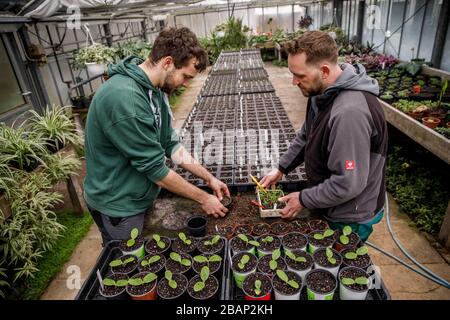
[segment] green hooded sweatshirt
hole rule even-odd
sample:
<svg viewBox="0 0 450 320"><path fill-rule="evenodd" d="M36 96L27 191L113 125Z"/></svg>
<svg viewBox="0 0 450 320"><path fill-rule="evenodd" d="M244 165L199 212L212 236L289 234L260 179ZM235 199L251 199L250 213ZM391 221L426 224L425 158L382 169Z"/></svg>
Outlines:
<svg viewBox="0 0 450 320"><path fill-rule="evenodd" d="M162 180L169 172L169 168L165 164L165 157L170 157L180 146L178 137L171 125L170 107L166 95L159 89L153 86L150 80L138 64L143 63L142 59L131 56L117 64L110 66L108 72L110 79L102 85L95 95L90 106L87 118L85 138L86 176L84 183L84 197L89 206L110 217L128 217L142 212L148 209L156 198L160 190L155 182Z"/></svg>

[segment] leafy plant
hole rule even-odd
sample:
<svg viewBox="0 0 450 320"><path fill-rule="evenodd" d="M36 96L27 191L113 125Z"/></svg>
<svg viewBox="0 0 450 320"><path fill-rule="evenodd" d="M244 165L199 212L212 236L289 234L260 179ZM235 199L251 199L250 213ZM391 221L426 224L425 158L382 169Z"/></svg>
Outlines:
<svg viewBox="0 0 450 320"><path fill-rule="evenodd" d="M368 255L368 248L365 246L362 247L358 248L356 251L352 251L348 252L344 255L346 259L350 260L354 260L358 258L358 256Z"/></svg>
<svg viewBox="0 0 450 320"><path fill-rule="evenodd" d="M222 258L218 255L213 255L209 257L209 258L202 255L198 255L193 258L194 260L195 261L199 263L208 263L208 264L212 262L218 262L222 261Z"/></svg>
<svg viewBox="0 0 450 320"><path fill-rule="evenodd" d="M82 48L76 51L73 56L73 60L71 64L75 69L80 69L84 68L86 63L106 64L114 62L116 53L115 49L97 43L92 45Z"/></svg>
<svg viewBox="0 0 450 320"><path fill-rule="evenodd" d="M249 240L249 239L246 235L242 234L239 234L238 237L240 239L246 243L247 244L249 244L257 247L260 246L259 242L253 240Z"/></svg>
<svg viewBox="0 0 450 320"><path fill-rule="evenodd" d="M245 266L250 260L250 256L245 254L245 255L242 256L238 264L238 266L241 270L245 268Z"/></svg>
<svg viewBox="0 0 450 320"><path fill-rule="evenodd" d="M212 246L218 243L218 242L221 238L220 235L218 235L214 236L211 240L208 240L204 241L204 245L207 246Z"/></svg>
<svg viewBox="0 0 450 320"><path fill-rule="evenodd" d="M262 285L262 282L259 280L255 280L254 285L254 291L256 295L260 295L262 291L261 289Z"/></svg>
<svg viewBox="0 0 450 320"><path fill-rule="evenodd" d="M161 249L164 249L166 246L165 242L161 240L161 239L160 235L156 234L155 233L152 237L156 242L158 247Z"/></svg>
<svg viewBox="0 0 450 320"><path fill-rule="evenodd" d="M186 237L185 233L181 232L178 235L179 239L185 244L187 245L191 245L192 243L192 241Z"/></svg>
<svg viewBox="0 0 450 320"><path fill-rule="evenodd" d="M150 265L159 261L160 259L161 261L161 257L158 255L154 255L147 259L143 259L141 262L141 266L145 267L146 266Z"/></svg>
<svg viewBox="0 0 450 320"><path fill-rule="evenodd" d="M132 55L137 56L143 59L147 59L152 49L152 45L146 41L140 40L129 40L118 44L118 48L116 50L116 54L118 59L123 59L127 57Z"/></svg>
<svg viewBox="0 0 450 320"><path fill-rule="evenodd" d="M330 248L326 248L326 252L327 260L333 265L335 265L337 262L335 258L334 259L334 254L332 250Z"/></svg>
<svg viewBox="0 0 450 320"><path fill-rule="evenodd" d="M274 241L274 240L273 236L266 236L260 240L265 243L270 243Z"/></svg>
<svg viewBox="0 0 450 320"><path fill-rule="evenodd" d="M313 236L314 239L318 240L322 240L326 238L330 237L334 235L334 231L330 229L326 229L323 233L315 233Z"/></svg>
<svg viewBox="0 0 450 320"><path fill-rule="evenodd" d="M129 248L134 246L139 235L139 231L138 228L133 228L130 233L130 238L127 242L126 244L128 248Z"/></svg>
<svg viewBox="0 0 450 320"><path fill-rule="evenodd" d="M209 269L207 266L203 266L200 273L200 279L202 280L194 284L194 291L197 292L198 292L204 289L205 288L205 284L208 279L210 274L210 270Z"/></svg>
<svg viewBox="0 0 450 320"><path fill-rule="evenodd" d="M339 238L339 240L342 244L346 245L348 244L350 240L348 236L352 233L352 228L349 226L344 226L343 230L342 228L342 233Z"/></svg>
<svg viewBox="0 0 450 320"><path fill-rule="evenodd" d="M116 281L110 278L104 278L102 282L104 286L111 287L111 286L116 287L124 287L128 285L128 280L124 279L118 280Z"/></svg>
<svg viewBox="0 0 450 320"><path fill-rule="evenodd" d="M116 259L110 262L109 265L110 267L114 267L125 266L135 261L135 258L133 257L128 257L128 258L123 260L121 259Z"/></svg>
<svg viewBox="0 0 450 320"><path fill-rule="evenodd" d="M175 261L184 266L189 266L191 265L191 261L188 259L183 259L180 254L179 254L175 252L171 252L170 255L170 259L174 260Z"/></svg>
<svg viewBox="0 0 450 320"><path fill-rule="evenodd" d="M164 277L165 277L166 281L167 280L169 285L172 289L176 289L178 285L176 281L173 279L173 275L171 271L167 270L166 269Z"/></svg>
<svg viewBox="0 0 450 320"><path fill-rule="evenodd" d="M0 268L0 297L3 297L1 298L5 299L5 295L3 291L2 292L1 287L10 287L9 281L3 279L6 279L7 279L7 276L5 272L7 270L3 268Z"/></svg>
<svg viewBox="0 0 450 320"><path fill-rule="evenodd" d="M305 257L301 256L296 256L291 250L287 249L285 251L286 256L287 256L292 260L296 262L305 262L307 261Z"/></svg>
<svg viewBox="0 0 450 320"><path fill-rule="evenodd" d="M129 285L134 286L139 286L151 283L157 279L157 275L153 273L148 273L148 274L141 278L138 277L129 279L128 282Z"/></svg>
<svg viewBox="0 0 450 320"><path fill-rule="evenodd" d="M448 79L446 79L441 88L440 94L439 97L438 104L440 107L442 100L442 98L446 91L448 86Z"/></svg>
<svg viewBox="0 0 450 320"><path fill-rule="evenodd" d="M343 278L341 279L341 283L348 286L350 285L354 285L356 284L361 286L368 285L369 281L367 277L359 277L355 279L349 278Z"/></svg>
<svg viewBox="0 0 450 320"><path fill-rule="evenodd" d="M281 255L281 250L279 249L277 249L273 251L271 257L272 258L269 262L269 266L271 270L275 270L278 266L277 260L279 259Z"/></svg>
<svg viewBox="0 0 450 320"><path fill-rule="evenodd" d="M282 191L281 186L279 186L275 189L271 189L266 192L259 192L261 203L265 208L273 208L275 204L277 204L279 198L284 196L283 189Z"/></svg>
<svg viewBox="0 0 450 320"><path fill-rule="evenodd" d="M280 270L277 270L276 273L279 279L280 279L293 288L298 289L299 287L299 286L298 282L293 279L289 279L287 275L284 271Z"/></svg>
<svg viewBox="0 0 450 320"><path fill-rule="evenodd" d="M450 128L440 127L438 127L434 130L437 132L443 135L448 139L450 139Z"/></svg>

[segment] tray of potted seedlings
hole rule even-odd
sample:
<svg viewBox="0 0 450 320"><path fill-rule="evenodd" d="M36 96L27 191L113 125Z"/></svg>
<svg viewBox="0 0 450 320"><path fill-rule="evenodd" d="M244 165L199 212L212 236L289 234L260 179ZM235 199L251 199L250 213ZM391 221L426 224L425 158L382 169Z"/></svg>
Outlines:
<svg viewBox="0 0 450 320"><path fill-rule="evenodd" d="M284 196L284 192L281 188L273 189L267 189L265 193L258 188L256 190L258 202L260 206L259 209L261 218L272 217L281 217L281 209L284 208L284 203L279 202L278 199Z"/></svg>

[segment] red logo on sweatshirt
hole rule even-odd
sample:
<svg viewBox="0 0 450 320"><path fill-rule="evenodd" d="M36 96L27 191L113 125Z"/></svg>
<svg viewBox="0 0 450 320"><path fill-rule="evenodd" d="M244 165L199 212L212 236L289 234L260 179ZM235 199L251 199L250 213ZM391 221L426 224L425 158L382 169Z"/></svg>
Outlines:
<svg viewBox="0 0 450 320"><path fill-rule="evenodd" d="M353 160L348 160L345 162L345 166L346 170L354 170L355 168L355 161Z"/></svg>

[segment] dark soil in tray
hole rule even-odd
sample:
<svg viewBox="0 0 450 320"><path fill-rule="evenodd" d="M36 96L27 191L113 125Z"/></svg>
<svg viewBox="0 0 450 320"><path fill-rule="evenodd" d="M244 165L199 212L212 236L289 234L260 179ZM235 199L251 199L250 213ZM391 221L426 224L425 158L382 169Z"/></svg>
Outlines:
<svg viewBox="0 0 450 320"><path fill-rule="evenodd" d="M185 291L187 287L188 283L188 281L186 277L182 274L174 274L173 273L172 278L177 283L177 287L174 289L169 286L169 281L165 278L161 279L158 284L157 287L158 296L163 299L171 299L176 298L182 295Z"/></svg>
<svg viewBox="0 0 450 320"><path fill-rule="evenodd" d="M200 273L202 267L207 266L209 267L210 271L211 274L217 272L220 268L221 265L223 261L203 262L199 262L195 261L195 257L193 257L193 269L196 273ZM203 256L209 259L212 255L213 254L203 254L200 256Z"/></svg>
<svg viewBox="0 0 450 320"><path fill-rule="evenodd" d="M124 252L130 252L139 249L144 243L144 239L143 237L139 237L135 239L135 243L133 246L129 247L127 245L127 241L129 240L124 240L120 242L119 248Z"/></svg>
<svg viewBox="0 0 450 320"><path fill-rule="evenodd" d="M197 248L200 252L205 254L210 253L215 253L219 252L223 249L224 243L224 239L222 238L214 244L205 244L205 242L210 241L212 240L214 236L208 236L198 241Z"/></svg>
<svg viewBox="0 0 450 320"><path fill-rule="evenodd" d="M305 234L308 234L311 230L309 225L307 221L303 219L297 219L293 221L290 224L293 232L297 232Z"/></svg>
<svg viewBox="0 0 450 320"><path fill-rule="evenodd" d="M305 279L306 284L311 290L320 294L324 294L331 293L336 287L337 281L335 277L329 272L325 270L318 269L308 273Z"/></svg>
<svg viewBox="0 0 450 320"><path fill-rule="evenodd" d="M237 236L236 236L231 240L230 244L231 248L233 251L234 252L247 251L252 249L253 245L244 241ZM250 235L246 235L249 241L253 240L255 239L251 236Z"/></svg>
<svg viewBox="0 0 450 320"><path fill-rule="evenodd" d="M276 249L281 247L281 241L279 237L278 236L270 235L266 235L258 238L257 241L258 241L260 245L258 248L260 251L267 252L271 252L275 250ZM262 241L265 239L269 240L271 237L272 241L271 242L267 241Z"/></svg>
<svg viewBox="0 0 450 320"><path fill-rule="evenodd" d="M342 263L342 259L341 255L337 252L335 250L331 249L333 253L333 258L337 260L335 264L331 264L328 259L326 253L326 248L321 248L323 249L319 249L314 252L313 257L314 261L317 263L321 266L327 268L333 268L340 265Z"/></svg>
<svg viewBox="0 0 450 320"><path fill-rule="evenodd" d="M141 272L149 272L156 273L163 269L165 265L166 261L166 259L164 255L159 253L153 253L155 254L150 254L144 257L140 262L138 266L138 270ZM159 260L150 264L143 266L142 263L144 260L147 261L154 256L159 256L160 258Z"/></svg>
<svg viewBox="0 0 450 320"><path fill-rule="evenodd" d="M361 269L355 268L347 268L343 270L342 270L339 276L339 279L342 280L342 278L350 278L354 280L357 278L361 277L365 277L369 279L369 275ZM354 284L352 285L344 285L347 287L353 290L358 291L364 291L368 289L368 285L362 285Z"/></svg>
<svg viewBox="0 0 450 320"><path fill-rule="evenodd" d="M344 264L345 264L349 266L359 267L360 268L365 269L371 264L371 260L369 254L362 255L358 255L358 257L357 258L353 260L345 258L345 254L348 252L354 252L354 250L348 249L341 251L341 253L343 260Z"/></svg>
<svg viewBox="0 0 450 320"><path fill-rule="evenodd" d="M309 243L319 248L320 247L326 247L334 245L335 239L334 235L332 235L328 237L326 237L320 240L314 238L314 234L318 233L316 232L311 232L309 235ZM319 232L322 234L323 234L323 232Z"/></svg>
<svg viewBox="0 0 450 320"><path fill-rule="evenodd" d="M247 276L243 283L243 289L244 293L252 297L259 298L257 297L262 297L268 294L272 289L272 285L271 280L267 275L260 273L254 273ZM258 294L255 293L255 281L260 279L261 283L261 292Z"/></svg>
<svg viewBox="0 0 450 320"><path fill-rule="evenodd" d="M289 280L293 280L296 281L299 286L298 288L295 288L291 286L282 280L276 275L274 276L272 281L274 289L275 290L280 293L286 295L292 295L296 294L301 291L302 287L302 280L300 276L294 272L290 271L285 271L286 275L287 275Z"/></svg>
<svg viewBox="0 0 450 320"><path fill-rule="evenodd" d="M196 239L192 237L187 235L186 238L187 239L191 240L191 242L189 245L185 244L182 240L178 238L172 241L172 250L176 252L183 253L190 253L194 251L196 249L197 245L197 241Z"/></svg>
<svg viewBox="0 0 450 320"><path fill-rule="evenodd" d="M184 273L191 269L192 264L192 260L191 255L183 253L185 254L180 254L182 259L189 259L187 260L191 261L191 265L187 266L183 265L180 263L170 258L167 259L165 267L167 271L168 270L169 270L173 273Z"/></svg>
<svg viewBox="0 0 450 320"><path fill-rule="evenodd" d="M327 225L329 224L325 221L321 220L311 220L307 223L309 223L310 229L312 231L320 230L323 231L330 227Z"/></svg>
<svg viewBox="0 0 450 320"><path fill-rule="evenodd" d="M256 236L259 236L269 234L271 230L269 225L266 223L257 223L259 224L255 224L252 229L252 234Z"/></svg>
<svg viewBox="0 0 450 320"><path fill-rule="evenodd" d="M211 298L217 293L219 287L219 283L216 277L212 275L211 274L205 282L205 287L201 290L196 292L194 291L194 287L197 282L201 282L201 279L199 275L197 275L190 280L188 286L188 292L191 297L198 300L203 300Z"/></svg>
<svg viewBox="0 0 450 320"><path fill-rule="evenodd" d="M104 288L103 295L106 296L111 297L117 295L126 290L126 286L121 287L111 286L104 286ZM111 279L115 281L122 280L128 280L128 276L125 274L109 274L109 275L103 278L104 279L109 278L107 279ZM101 290L101 287L99 287L99 290Z"/></svg>
<svg viewBox="0 0 450 320"><path fill-rule="evenodd" d="M306 236L300 233L296 232L292 232L287 234L283 237L282 243L284 248L287 248L291 250L303 249L306 245L308 240Z"/></svg>
<svg viewBox="0 0 450 320"><path fill-rule="evenodd" d="M297 257L301 256L305 258L307 262L301 262L295 261L290 258L287 256L285 257L285 261L287 265L296 270L306 270L310 268L313 264L313 260L312 256L308 253L302 250L295 250L297 251L292 251L295 255Z"/></svg>
<svg viewBox="0 0 450 320"><path fill-rule="evenodd" d="M235 227L234 230L235 235L242 234L251 234L252 230L252 226L248 224L240 224Z"/></svg>
<svg viewBox="0 0 450 320"><path fill-rule="evenodd" d="M285 262L283 258L280 257L280 258L276 260L277 264L277 266L275 270L271 269L269 264L272 259L272 255L265 255L259 259L257 267L258 271L259 271L270 276L272 276L276 271L277 270L286 270L287 267Z"/></svg>
<svg viewBox="0 0 450 320"><path fill-rule="evenodd" d="M118 273L127 274L133 272L136 268L138 264L138 259L136 256L132 255L125 255L120 257L116 260L120 260L123 262L129 258L133 258L133 261L128 263L127 264L115 267L110 267L111 271L114 273Z"/></svg>
<svg viewBox="0 0 450 320"><path fill-rule="evenodd" d="M284 235L292 231L292 228L290 224L283 222L275 222L271 224L271 234L278 235Z"/></svg>
<svg viewBox="0 0 450 320"><path fill-rule="evenodd" d="M146 246L145 244L145 249L147 253L156 253L165 252L169 248L171 244L171 240L169 238L162 236L161 237L160 236L161 240L165 245L164 248L160 248L157 244L157 243L153 238L147 241Z"/></svg>
<svg viewBox="0 0 450 320"><path fill-rule="evenodd" d="M255 269L258 261L255 255L249 253L243 252L236 254L232 259L232 269L240 273L245 273ZM238 263L240 263L241 259L244 255L248 255L249 256L249 260L247 264L245 265L243 269L239 268Z"/></svg>
<svg viewBox="0 0 450 320"><path fill-rule="evenodd" d="M127 290L129 293L135 296L140 296L145 294L151 291L156 284L157 280L155 278L155 280L149 283L144 284L136 286L134 286L128 285ZM142 279L148 274L147 272L143 272L133 276L131 279L141 278Z"/></svg>

